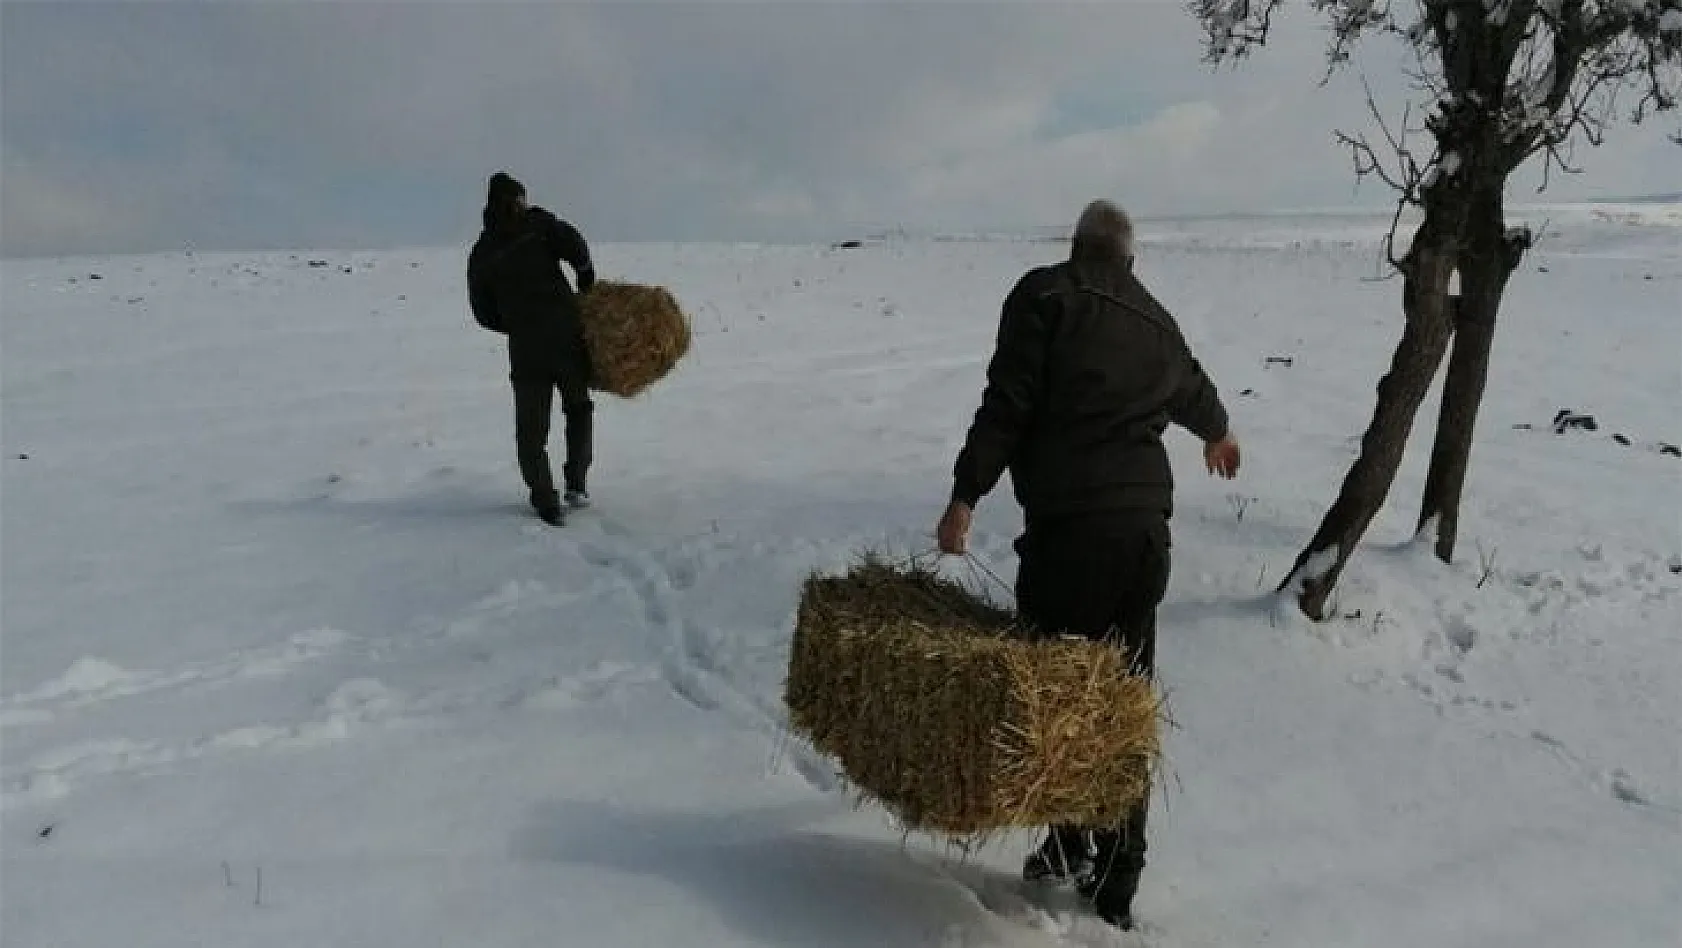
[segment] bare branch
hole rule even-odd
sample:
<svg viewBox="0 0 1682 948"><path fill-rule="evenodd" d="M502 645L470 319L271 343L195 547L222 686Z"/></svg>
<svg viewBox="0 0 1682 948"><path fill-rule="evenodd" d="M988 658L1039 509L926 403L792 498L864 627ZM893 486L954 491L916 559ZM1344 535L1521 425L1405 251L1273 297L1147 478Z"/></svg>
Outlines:
<svg viewBox="0 0 1682 948"><path fill-rule="evenodd" d="M1390 225L1386 233L1384 243L1386 259L1397 273L1404 272L1405 266L1404 262L1395 252L1395 237L1401 225L1402 215L1407 205L1406 201L1398 200L1395 207Z"/></svg>
<svg viewBox="0 0 1682 948"><path fill-rule="evenodd" d="M1329 15L1332 37L1328 50L1326 71L1322 84L1341 66L1348 62L1353 48L1368 29L1393 30L1390 0L1312 0L1316 11Z"/></svg>
<svg viewBox="0 0 1682 948"><path fill-rule="evenodd" d="M1241 59L1249 55L1253 47L1265 46L1270 35L1273 19L1284 0L1190 0L1190 9L1206 29L1204 62L1217 65L1224 61Z"/></svg>
<svg viewBox="0 0 1682 948"><path fill-rule="evenodd" d="M1350 60L1362 38L1375 33L1403 40L1414 60L1404 71L1415 93L1427 103L1424 128L1437 140L1432 158L1421 165L1406 147L1411 130L1405 118L1397 135L1379 119L1392 160L1369 138L1338 132L1335 140L1350 151L1357 178L1376 177L1398 192L1404 203L1419 203L1444 160L1508 174L1534 155L1543 157L1543 188L1552 172L1579 173L1572 154L1577 143L1599 146L1617 118L1639 123L1655 114L1674 112L1682 100L1682 0L1374 0L1305 0L1309 9L1325 18L1329 36L1323 84ZM1215 64L1239 60L1266 43L1284 0L1186 0L1205 30L1205 60ZM1617 104L1621 93L1635 97L1626 113ZM1682 145L1682 130L1667 136ZM1368 89L1369 109L1380 118Z"/></svg>
<svg viewBox="0 0 1682 948"><path fill-rule="evenodd" d="M1562 159L1564 144L1578 137L1595 147L1602 144L1617 112L1616 100L1621 91L1634 91L1638 99L1628 117L1635 124L1675 108L1682 86L1682 0L1559 0L1558 14L1544 11L1537 17L1550 34L1546 57L1510 93L1511 133L1508 159L1512 167L1541 150L1546 162L1568 168Z"/></svg>
<svg viewBox="0 0 1682 948"><path fill-rule="evenodd" d="M1409 135L1425 130L1410 125L1411 105L1404 108L1400 132L1394 132L1384 118L1370 85L1363 75L1362 80L1369 112L1384 137L1389 153L1394 156L1394 168L1389 167L1376 148L1365 135L1354 135L1341 131L1335 133L1336 141L1350 150L1357 180L1375 176L1398 195L1391 223L1383 242L1386 259L1396 271L1404 270L1404 261L1395 253L1395 239L1406 207L1423 205L1422 192L1438 174L1439 156L1435 154L1421 166L1408 144Z"/></svg>

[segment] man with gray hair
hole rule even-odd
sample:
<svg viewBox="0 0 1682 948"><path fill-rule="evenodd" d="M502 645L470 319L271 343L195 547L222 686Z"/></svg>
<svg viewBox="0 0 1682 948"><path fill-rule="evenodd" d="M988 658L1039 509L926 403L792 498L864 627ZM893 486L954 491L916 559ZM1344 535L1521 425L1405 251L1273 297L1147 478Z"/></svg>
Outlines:
<svg viewBox="0 0 1682 948"><path fill-rule="evenodd" d="M1162 437L1171 422L1202 439L1207 470L1228 479L1236 475L1240 457L1222 401L1167 310L1147 291L1134 272L1133 225L1124 211L1105 200L1088 204L1077 222L1068 260L1025 273L1005 300L982 401L956 463L951 500L937 530L942 553L966 554L973 509L1009 469L1026 528L1015 545L1020 561L1016 592L1019 615L1041 635L1073 634L1117 643L1130 654L1136 673L1154 676L1155 612L1169 584L1173 477ZM1132 904L1144 863L1147 797L1119 828L1056 826L1024 866L1025 878L1072 880L1101 916L1125 930L1133 927Z"/></svg>

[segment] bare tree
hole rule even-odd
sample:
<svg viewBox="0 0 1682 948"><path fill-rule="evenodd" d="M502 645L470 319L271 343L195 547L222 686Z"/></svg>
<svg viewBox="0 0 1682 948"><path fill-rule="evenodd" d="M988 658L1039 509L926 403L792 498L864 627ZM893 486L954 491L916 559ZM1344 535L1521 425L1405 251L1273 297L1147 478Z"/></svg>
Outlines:
<svg viewBox="0 0 1682 948"><path fill-rule="evenodd" d="M1378 383L1375 411L1355 460L1323 522L1279 588L1296 590L1303 612L1318 621L1348 559L1390 491L1418 410L1451 344L1453 348L1419 524L1420 533L1434 529L1437 555L1446 561L1453 556L1461 497L1500 304L1509 279L1532 242L1530 232L1506 226L1504 195L1509 175L1533 158L1543 162L1543 188L1551 171L1575 172L1571 150L1580 143L1599 146L1609 126L1624 116L1634 123L1675 107L1682 84L1682 0L1306 0L1329 25L1328 75L1348 62L1356 46L1373 34L1395 39L1413 54L1409 76L1418 95L1397 124L1386 121L1369 88L1367 99L1383 141L1339 131L1336 139L1351 152L1357 176L1378 178L1398 194L1396 214L1384 251L1401 278L1405 326L1388 372ZM1265 43L1285 0L1189 0L1205 31L1205 61L1214 64L1240 60ZM1396 238L1403 212L1411 206L1421 217L1410 243L1398 256ZM1450 279L1458 271L1460 295L1450 296Z"/></svg>

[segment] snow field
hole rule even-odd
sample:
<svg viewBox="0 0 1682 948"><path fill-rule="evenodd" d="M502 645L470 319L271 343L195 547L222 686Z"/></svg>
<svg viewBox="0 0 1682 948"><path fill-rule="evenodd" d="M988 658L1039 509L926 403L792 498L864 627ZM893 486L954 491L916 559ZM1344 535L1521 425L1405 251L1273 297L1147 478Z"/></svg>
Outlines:
<svg viewBox="0 0 1682 948"><path fill-rule="evenodd" d="M1175 719L1135 935L1121 936L1014 882L1027 833L963 859L851 805L823 761L783 738L779 697L798 584L808 570L841 568L864 547L927 550L988 355L1000 300L1024 267L1057 259L1059 243L997 240L867 242L862 249L693 245L596 247L603 275L668 285L693 315L696 347L676 374L640 401L598 400L596 505L557 532L528 516L511 454L512 411L499 339L474 329L464 307L461 252L211 254L4 263L0 644L0 939L7 945L1049 945L1661 945L1675 943L1682 900L1678 475L1676 409L1682 390L1682 253L1667 217L1549 213L1559 235L1534 252L1510 290L1473 461L1459 562L1446 568L1409 541L1435 414L1429 401L1395 492L1343 582L1337 622L1306 624L1270 594L1342 479L1399 328L1398 285L1376 280L1375 222L1277 219L1154 226L1140 265L1220 385L1247 453L1239 482L1205 478L1193 440L1176 435L1175 580L1161 614L1160 660ZM1008 578L1019 519L1005 484L978 513L976 554ZM1551 431L1558 409L1595 414L1599 431Z"/></svg>

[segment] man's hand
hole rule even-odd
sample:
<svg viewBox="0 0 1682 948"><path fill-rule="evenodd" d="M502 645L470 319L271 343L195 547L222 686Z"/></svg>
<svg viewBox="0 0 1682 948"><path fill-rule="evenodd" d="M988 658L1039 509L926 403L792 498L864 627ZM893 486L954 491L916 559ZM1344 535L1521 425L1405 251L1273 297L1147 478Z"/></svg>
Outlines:
<svg viewBox="0 0 1682 948"><path fill-rule="evenodd" d="M1203 451L1209 473L1229 479L1235 478L1240 465L1241 453L1237 441L1229 434L1220 441L1207 443Z"/></svg>
<svg viewBox="0 0 1682 948"><path fill-rule="evenodd" d="M967 546L973 511L967 504L954 500L948 507L937 528L937 540L941 553L949 555L962 555L967 553Z"/></svg>

